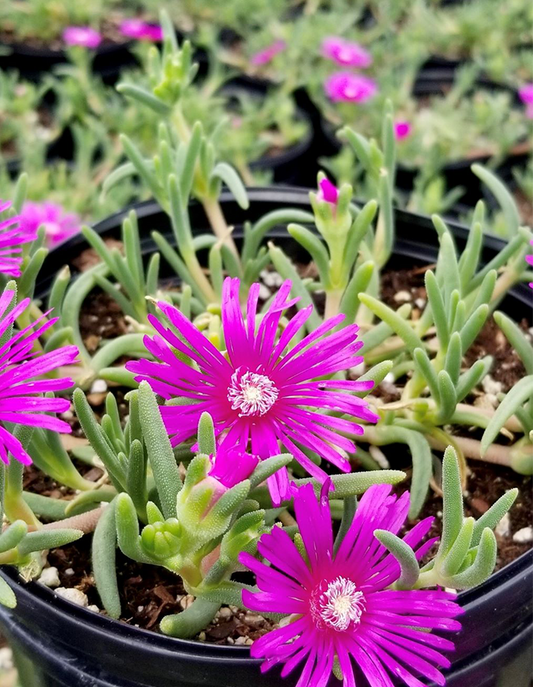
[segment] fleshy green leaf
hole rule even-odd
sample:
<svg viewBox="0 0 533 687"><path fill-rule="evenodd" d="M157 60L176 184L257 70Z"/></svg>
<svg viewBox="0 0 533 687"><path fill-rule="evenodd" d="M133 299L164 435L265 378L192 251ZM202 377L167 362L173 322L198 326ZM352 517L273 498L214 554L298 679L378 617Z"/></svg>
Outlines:
<svg viewBox="0 0 533 687"><path fill-rule="evenodd" d="M504 516L511 508L519 493L518 489L515 488L508 491L503 495L476 521L472 535L471 545L476 547L479 543L484 529L488 528L493 530Z"/></svg>
<svg viewBox="0 0 533 687"><path fill-rule="evenodd" d="M92 548L92 567L99 596L108 614L113 618L118 619L121 613L121 607L119 595L116 568L116 553L117 539L115 517L115 503L113 502L105 509L98 522L93 535Z"/></svg>
<svg viewBox="0 0 533 687"><path fill-rule="evenodd" d="M378 529L374 531L374 535L389 551L397 560L401 569L401 574L395 585L398 589L411 589L417 582L419 575L419 566L413 549L405 542L390 531Z"/></svg>
<svg viewBox="0 0 533 687"><path fill-rule="evenodd" d="M216 444L213 419L209 413L205 412L201 415L198 427L198 452L205 455L215 455L216 451Z"/></svg>
<svg viewBox="0 0 533 687"><path fill-rule="evenodd" d="M155 395L147 382L141 382L138 393L140 417L147 454L165 518L171 518L176 517L176 499L182 485L177 464Z"/></svg>
<svg viewBox="0 0 533 687"><path fill-rule="evenodd" d="M501 403L496 410L487 427L483 435L481 442L481 454L484 454L497 436L503 426L508 420L524 402L530 398L533 387L533 375L528 375L517 382L513 388L508 392Z"/></svg>
<svg viewBox="0 0 533 687"><path fill-rule="evenodd" d="M16 607L17 603L16 597L13 591L9 585L4 579L0 577L0 604L8 608L13 609Z"/></svg>
<svg viewBox="0 0 533 687"><path fill-rule="evenodd" d="M442 557L448 554L460 533L463 522L463 501L460 476L459 463L455 451L450 445L444 453L442 471L443 510L442 527L442 533L438 556Z"/></svg>
<svg viewBox="0 0 533 687"><path fill-rule="evenodd" d="M451 584L457 589L467 589L475 587L481 584L489 578L493 571L496 563L497 553L497 543L496 538L491 529L487 528L482 533L480 542L477 548L477 553L474 561L471 566L464 571L455 575L451 579Z"/></svg>

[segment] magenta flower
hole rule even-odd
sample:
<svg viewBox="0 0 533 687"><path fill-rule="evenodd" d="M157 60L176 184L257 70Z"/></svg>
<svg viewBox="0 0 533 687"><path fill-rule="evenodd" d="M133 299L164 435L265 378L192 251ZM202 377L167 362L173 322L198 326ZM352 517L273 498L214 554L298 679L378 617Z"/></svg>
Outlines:
<svg viewBox="0 0 533 687"><path fill-rule="evenodd" d="M259 457L242 451L238 448L230 448L228 449L218 449L215 456L210 456L212 467L208 474L221 485L224 491L231 488L240 482L248 479L259 463Z"/></svg>
<svg viewBox="0 0 533 687"><path fill-rule="evenodd" d="M76 346L68 346L37 356L33 349L34 341L57 322L57 318L53 318L43 324L39 324L46 314L21 331L14 333L0 349L0 459L7 464L9 451L20 463L31 464L31 459L18 439L4 427L4 422L42 428L65 433L71 433L70 424L49 414L66 412L70 407L70 401L62 398L46 398L41 395L45 393L64 390L73 386L73 379L64 377L51 379L39 379L45 375L63 366L74 364L79 351ZM6 333L20 315L29 307L31 302L29 298L24 299L9 312L7 311L15 295L13 291L7 289L0 297L0 338Z"/></svg>
<svg viewBox="0 0 533 687"><path fill-rule="evenodd" d="M297 490L294 501L296 517L306 553L305 559L287 533L277 526L259 540L258 551L271 565L266 565L247 553L241 553L238 559L256 575L259 592L243 591L242 600L247 607L258 612L271 612L295 615L292 622L261 637L251 647L251 656L264 659L263 672L280 663L284 664L281 674L283 678L304 661L297 687L325 687L331 674L335 657L339 660L344 687L356 687L352 661L358 665L372 687L393 687L389 675L399 678L410 687L423 687L416 674L443 686L446 681L438 668L449 667L450 661L440 652L454 650L453 642L434 634L430 630L458 631L461 625L453 618L462 612L453 595L439 590L396 591L388 588L400 577L400 566L374 536L375 529L384 529L397 534L407 518L409 503L408 492L399 498L391 494L391 486L377 485L370 487L361 499L353 521L340 546L335 554L329 503L324 489L319 503L310 484ZM402 538L414 551L419 561L436 541L419 544L429 531L434 518L426 518Z"/></svg>
<svg viewBox="0 0 533 687"><path fill-rule="evenodd" d="M85 26L71 26L64 29L62 37L65 43L70 46L74 46L77 45L92 49L96 49L102 41L102 35L93 28Z"/></svg>
<svg viewBox="0 0 533 687"><path fill-rule="evenodd" d="M67 213L62 206L50 202L38 203L28 201L24 205L20 217L20 221L25 230L32 231L36 234L39 227L43 226L45 229L47 245L51 248L55 247L81 231L81 219L74 213Z"/></svg>
<svg viewBox="0 0 533 687"><path fill-rule="evenodd" d="M21 277L22 253L22 245L32 242L37 238L37 234L36 230L21 223L21 216L15 216L6 219L0 220L0 273L15 277ZM0 200L0 215L11 207L12 202Z"/></svg>
<svg viewBox="0 0 533 687"><path fill-rule="evenodd" d="M145 40L155 42L161 42L163 39L163 31L161 25L148 23L138 18L131 18L123 21L120 25L120 32L127 37L138 40Z"/></svg>
<svg viewBox="0 0 533 687"><path fill-rule="evenodd" d="M394 132L396 140L400 141L406 138L411 134L412 128L411 124L407 121L398 121L394 123Z"/></svg>
<svg viewBox="0 0 533 687"><path fill-rule="evenodd" d="M532 83L528 83L521 87L518 91L519 97L524 104L529 105L533 105L533 81Z"/></svg>
<svg viewBox="0 0 533 687"><path fill-rule="evenodd" d="M277 40L269 46L251 56L250 61L251 65L260 66L269 63L276 55L283 51L286 47L285 41L281 40Z"/></svg>
<svg viewBox="0 0 533 687"><path fill-rule="evenodd" d="M342 66L361 68L367 68L372 62L372 57L370 53L357 43L349 41L339 37L331 37L323 40L322 45L322 55Z"/></svg>
<svg viewBox="0 0 533 687"><path fill-rule="evenodd" d="M326 178L319 181L319 191L317 195L318 199L322 201L325 201L333 205L336 205L338 201L339 192L333 183Z"/></svg>
<svg viewBox="0 0 533 687"><path fill-rule="evenodd" d="M342 314L325 322L286 353L287 347L312 313L312 305L300 310L284 328L277 342L277 336L283 311L295 305L298 299L289 300L291 282L287 281L282 285L257 328L256 321L260 284L251 285L244 319L239 304L239 280L227 278L224 283L222 298L222 326L227 352L223 354L177 309L163 302L158 305L181 338L154 317L148 318L159 335L145 338L145 346L158 362L143 360L127 362L126 368L135 373L137 381L147 380L154 391L165 399L180 398L187 402L161 407L162 416L174 446L195 435L201 413L207 412L212 416L222 449L238 447L245 452L250 445L252 453L263 459L280 454L279 441L311 475L323 482L327 475L304 452L300 446L315 452L347 473L351 465L343 452L355 452L355 444L343 434L363 434L362 427L347 419L326 415L321 411L333 410L372 422L378 419L368 408L366 402L351 393L372 388L372 383L327 378L339 371L348 370L363 361L357 354L363 343L357 341L358 325L350 325L339 331L333 332L344 318ZM288 495L288 471L284 468L268 479L272 500L277 504ZM196 367L183 361L183 356L190 358Z"/></svg>
<svg viewBox="0 0 533 687"><path fill-rule="evenodd" d="M375 96L378 90L375 81L367 77L360 75L347 72L337 72L326 79L324 86L326 94L331 101L336 102L350 102L361 103L370 99Z"/></svg>
<svg viewBox="0 0 533 687"><path fill-rule="evenodd" d="M533 82L524 84L518 91L519 99L526 105L525 113L527 118L533 119Z"/></svg>

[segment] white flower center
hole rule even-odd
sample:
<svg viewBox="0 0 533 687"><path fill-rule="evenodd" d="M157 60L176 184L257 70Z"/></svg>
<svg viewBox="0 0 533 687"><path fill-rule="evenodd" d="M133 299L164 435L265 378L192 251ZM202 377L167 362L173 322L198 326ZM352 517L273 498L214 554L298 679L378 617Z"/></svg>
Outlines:
<svg viewBox="0 0 533 687"><path fill-rule="evenodd" d="M318 606L320 618L329 626L335 630L340 631L345 631L349 627L351 623L358 624L365 609L365 599L363 593L357 590L356 585L350 580L344 577L340 576L329 584L325 592L320 595Z"/></svg>
<svg viewBox="0 0 533 687"><path fill-rule="evenodd" d="M345 89L345 97L350 98L355 98L359 96L359 90L356 86L352 85L348 85Z"/></svg>
<svg viewBox="0 0 533 687"><path fill-rule="evenodd" d="M240 410L239 416L263 415L267 413L276 401L279 395L279 391L268 376L248 371L241 375L238 369L232 376L230 384L228 388L228 399L233 410Z"/></svg>
<svg viewBox="0 0 533 687"><path fill-rule="evenodd" d="M352 52L351 48L344 47L340 47L338 51L338 59L342 62L347 62L351 61L352 57Z"/></svg>

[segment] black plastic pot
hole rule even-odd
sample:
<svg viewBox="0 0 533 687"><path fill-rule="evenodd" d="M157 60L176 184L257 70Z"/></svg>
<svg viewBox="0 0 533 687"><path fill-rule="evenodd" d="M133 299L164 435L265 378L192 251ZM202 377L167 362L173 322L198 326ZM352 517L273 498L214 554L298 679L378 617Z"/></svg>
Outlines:
<svg viewBox="0 0 533 687"><path fill-rule="evenodd" d="M38 81L48 72L52 71L57 65L69 62L67 54L64 50L54 50L43 48L36 48L20 43L0 43L2 50L0 54L0 70L16 70L26 79ZM94 72L99 75L108 83L114 83L123 69L138 63L131 49L134 41L127 41L123 43L103 45L96 50L92 67Z"/></svg>
<svg viewBox="0 0 533 687"><path fill-rule="evenodd" d="M258 661L251 659L247 647L218 646L166 637L121 623L74 605L54 595L52 591L37 583L23 584L14 569L6 568L0 574L15 590L19 604L13 612L0 607L0 625L10 641L31 660L35 671L33 687L201 687L293 687L297 678L281 679L277 670L261 675ZM462 617L463 629L456 639L457 648L452 668L448 672L447 687L529 687L531 674L533 551L529 551L476 589L459 595L465 612ZM396 211L397 235L391 266L424 265L434 261L437 251L437 237L428 218ZM221 203L228 222L235 226L238 240L244 219L254 220L271 210L290 207L309 209L307 190L280 187L249 189L250 209L243 212L227 192L222 194ZM145 255L154 250L149 231L156 229L170 236L169 220L154 202L136 205ZM76 256L87 244L79 235L52 252L45 265L45 273L37 285L37 294L44 294L48 290L56 270ZM512 317L520 320L526 315L532 299L530 290L524 285L512 290L500 306ZM295 259L306 260L306 254L288 235L284 226L273 230L270 237ZM96 228L101 235L118 237L122 220L128 213L122 212L98 224ZM199 232L209 227L201 206L191 205L191 224ZM493 237L485 237L482 260L489 261L504 243ZM459 248L464 246L469 230L459 225L451 225ZM330 687L340 684L332 679Z"/></svg>

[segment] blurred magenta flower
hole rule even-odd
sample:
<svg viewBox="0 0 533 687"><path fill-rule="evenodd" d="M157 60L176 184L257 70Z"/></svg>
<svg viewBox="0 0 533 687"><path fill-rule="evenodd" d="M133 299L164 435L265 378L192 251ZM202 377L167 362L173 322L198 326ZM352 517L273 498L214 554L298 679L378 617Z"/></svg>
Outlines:
<svg viewBox="0 0 533 687"><path fill-rule="evenodd" d="M102 41L102 35L93 28L84 26L71 26L64 29L62 37L65 43L70 46L78 45L93 49L96 49Z"/></svg>
<svg viewBox="0 0 533 687"><path fill-rule="evenodd" d="M326 94L331 101L336 102L347 102L362 103L374 97L378 91L377 85L375 81L367 77L349 72L337 72L326 79L324 86Z"/></svg>
<svg viewBox="0 0 533 687"><path fill-rule="evenodd" d="M120 32L127 37L138 40L144 40L156 42L161 42L163 39L163 31L161 25L148 23L138 18L131 18L123 21L120 25Z"/></svg>
<svg viewBox="0 0 533 687"><path fill-rule="evenodd" d="M523 103L529 105L533 105L533 82L529 83L525 83L518 91L519 96Z"/></svg>
<svg viewBox="0 0 533 687"><path fill-rule="evenodd" d="M325 177L319 183L319 190L317 195L318 199L336 205L338 201L339 192L335 185Z"/></svg>
<svg viewBox="0 0 533 687"><path fill-rule="evenodd" d="M153 315L149 319L157 334L144 339L145 346L155 360L142 359L125 364L138 382L147 381L155 392L167 400L181 398L180 405L165 405L160 408L173 447L195 435L202 412L211 414L222 451L236 447L265 459L280 454L280 443L314 477L323 483L327 474L307 456L304 450L312 450L346 473L352 469L346 454L355 452L355 444L348 436L363 435L363 428L352 419L325 414L325 410L372 422L379 418L369 410L366 400L358 398L354 393L371 389L374 383L332 378L338 372L351 369L363 361L358 353L363 344L357 338L358 326L353 324L334 331L344 318L342 314L328 320L288 350L289 344L303 328L313 309L312 305L299 310L288 322L280 334L280 322L284 311L294 306L299 299L289 299L292 283L285 280L257 325L260 286L257 282L250 287L244 317L239 299L240 279L226 278L223 288L221 313L223 334L227 352L223 353L176 308L164 302L157 304L172 328ZM289 493L289 472L284 468L268 479L271 498L278 505Z"/></svg>
<svg viewBox="0 0 533 687"><path fill-rule="evenodd" d="M400 141L406 138L411 134L412 128L411 124L407 121L398 121L394 123L394 131L396 140Z"/></svg>
<svg viewBox="0 0 533 687"><path fill-rule="evenodd" d="M282 40L278 40L269 46L251 56L250 61L252 65L258 66L266 64L272 60L276 55L283 51L286 47L286 43Z"/></svg>
<svg viewBox="0 0 533 687"><path fill-rule="evenodd" d="M38 203L27 201L23 206L20 217L20 221L25 230L37 232L40 226L45 227L47 246L51 248L55 247L79 232L81 228L81 219L74 213L67 213L62 206L49 202Z"/></svg>
<svg viewBox="0 0 533 687"><path fill-rule="evenodd" d="M40 318L21 331L12 334L0 349L0 458L5 464L9 463L8 453L10 452L16 460L24 464L31 464L31 459L22 443L4 426L4 422L33 427L38 427L68 434L72 431L68 423L53 416L53 414L66 412L70 407L70 400L62 398L49 398L42 395L48 392L54 392L71 388L74 383L71 378L65 377L50 379L39 379L62 366L73 365L78 355L77 346L67 346L36 356L33 346L35 340L52 326L59 318L53 318L41 323L48 313L44 313ZM8 311L16 292L6 289L0 297L0 336L4 336L16 320L32 303L28 297Z"/></svg>
<svg viewBox="0 0 533 687"><path fill-rule="evenodd" d="M357 43L348 41L339 37L328 37L322 43L322 55L325 57L334 61L341 66L348 66L360 68L367 68L372 62L372 57L370 53Z"/></svg>
<svg viewBox="0 0 533 687"><path fill-rule="evenodd" d="M533 82L530 82L523 85L518 91L518 95L521 100L526 106L526 117L533 120Z"/></svg>
<svg viewBox="0 0 533 687"><path fill-rule="evenodd" d="M26 226L22 223L20 215L1 220L0 218L0 273L15 277L21 277L22 251L21 246L34 241L37 237L37 232L36 228ZM0 200L0 215L11 207L12 203L9 201L4 201Z"/></svg>
<svg viewBox="0 0 533 687"><path fill-rule="evenodd" d="M337 659L345 687L356 687L353 664L359 667L371 687L393 687L391 679L396 677L411 687L421 687L429 682L444 685L446 680L439 669L450 667L450 661L441 652L454 650L453 642L431 631L458 631L462 625L454 618L463 611L455 601L456 596L441 590L418 590L400 591L389 588L400 578L400 565L374 535L375 530L382 529L398 535L408 516L409 494L405 493L399 498L392 494L390 485L372 485L361 498L353 521L336 551L326 482L318 503L312 484L297 489L294 499L294 508L304 552L283 529L276 527L259 539L258 551L264 562L247 553L241 553L238 559L256 575L258 592L242 591L243 604L254 611L288 614L289 622L257 639L251 647L251 657L264 659L261 669L263 673L279 663L284 664L280 676L285 677L303 663L297 687L326 687ZM431 539L422 544L435 518L429 517L420 522L403 536L403 541L414 550L417 560L421 559L437 540Z"/></svg>

